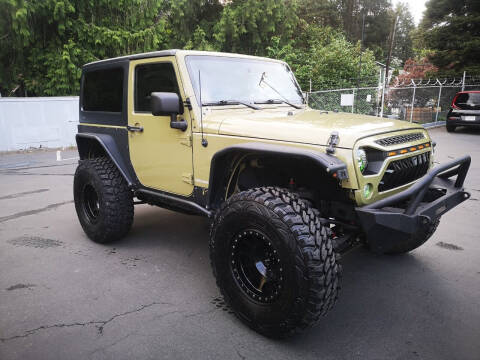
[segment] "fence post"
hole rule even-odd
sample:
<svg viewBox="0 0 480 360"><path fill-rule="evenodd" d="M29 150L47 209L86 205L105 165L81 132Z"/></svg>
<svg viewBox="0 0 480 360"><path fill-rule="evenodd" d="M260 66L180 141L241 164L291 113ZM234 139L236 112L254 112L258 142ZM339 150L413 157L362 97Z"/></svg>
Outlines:
<svg viewBox="0 0 480 360"><path fill-rule="evenodd" d="M385 84L382 84L382 89L381 104L380 117L383 118L384 101L385 93Z"/></svg>
<svg viewBox="0 0 480 360"><path fill-rule="evenodd" d="M440 100L441 99L442 87L443 84L437 79L437 83L440 85L439 89L439 93L438 97L436 113L435 120L436 123L438 120L438 116Z"/></svg>
<svg viewBox="0 0 480 360"><path fill-rule="evenodd" d="M462 85L462 91L466 90L465 89L465 85L466 71L463 72Z"/></svg>
<svg viewBox="0 0 480 360"><path fill-rule="evenodd" d="M354 113L354 109L355 97L355 88L353 88L353 99L352 108L351 112Z"/></svg>
<svg viewBox="0 0 480 360"><path fill-rule="evenodd" d="M410 122L413 122L413 117L414 103L415 99L416 85L412 78L411 81L414 87L413 90L412 102L411 107Z"/></svg>

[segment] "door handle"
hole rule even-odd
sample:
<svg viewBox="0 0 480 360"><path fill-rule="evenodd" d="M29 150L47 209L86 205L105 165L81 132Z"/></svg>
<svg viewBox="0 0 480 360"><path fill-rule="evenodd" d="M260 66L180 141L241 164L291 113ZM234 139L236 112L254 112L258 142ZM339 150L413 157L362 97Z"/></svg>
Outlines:
<svg viewBox="0 0 480 360"><path fill-rule="evenodd" d="M143 132L144 128L140 126L133 126L127 125L127 130L133 132Z"/></svg>

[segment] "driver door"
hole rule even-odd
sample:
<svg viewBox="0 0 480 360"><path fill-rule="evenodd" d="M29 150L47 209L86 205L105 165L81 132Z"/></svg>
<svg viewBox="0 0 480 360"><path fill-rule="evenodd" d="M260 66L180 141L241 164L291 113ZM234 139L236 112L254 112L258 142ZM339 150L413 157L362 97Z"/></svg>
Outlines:
<svg viewBox="0 0 480 360"><path fill-rule="evenodd" d="M129 74L128 113L129 137L129 149L131 161L139 180L143 186L185 196L191 195L193 188L193 177L191 135L191 120L189 111L186 107L183 114L178 116L178 121L183 117L188 124L188 129L184 132L170 127L170 116L153 116L150 107L150 93L155 92L176 92L184 102L185 98L181 83L175 58L175 56L136 60L130 62Z"/></svg>

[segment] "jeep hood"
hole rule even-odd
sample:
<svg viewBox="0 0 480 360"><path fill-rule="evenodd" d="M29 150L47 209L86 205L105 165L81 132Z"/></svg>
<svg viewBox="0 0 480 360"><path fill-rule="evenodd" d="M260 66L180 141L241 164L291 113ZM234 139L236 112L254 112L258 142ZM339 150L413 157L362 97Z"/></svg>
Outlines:
<svg viewBox="0 0 480 360"><path fill-rule="evenodd" d="M246 108L214 108L204 109L204 124L206 132L234 136L320 145L326 145L331 133L337 130L340 140L337 147L352 148L357 140L366 136L395 131L417 128L424 129L421 125L408 123L408 122L357 114L328 112L327 113L312 109L300 110L282 106L275 108L265 108L261 110L254 110Z"/></svg>

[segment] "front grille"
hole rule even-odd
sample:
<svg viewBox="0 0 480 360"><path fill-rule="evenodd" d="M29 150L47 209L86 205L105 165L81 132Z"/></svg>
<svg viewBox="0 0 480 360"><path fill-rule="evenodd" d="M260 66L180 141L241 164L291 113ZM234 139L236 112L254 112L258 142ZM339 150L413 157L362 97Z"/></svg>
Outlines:
<svg viewBox="0 0 480 360"><path fill-rule="evenodd" d="M426 138L425 137L423 133L410 133L412 134L399 135L385 138L378 140L374 141L376 143L383 146L390 146L405 143L422 139Z"/></svg>
<svg viewBox="0 0 480 360"><path fill-rule="evenodd" d="M390 190L409 183L425 175L428 171L430 158L430 152L425 152L425 153L394 161L390 163L378 187L379 192Z"/></svg>

